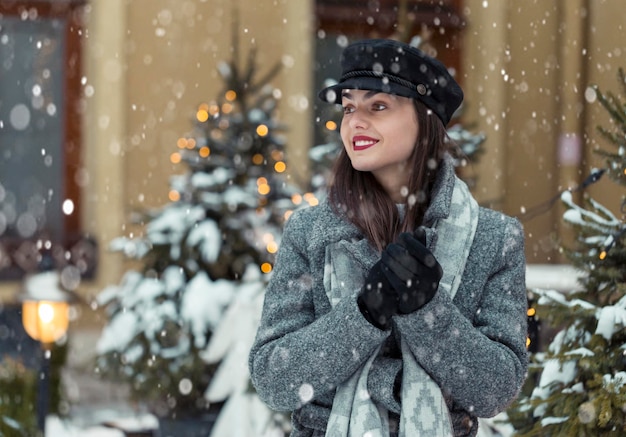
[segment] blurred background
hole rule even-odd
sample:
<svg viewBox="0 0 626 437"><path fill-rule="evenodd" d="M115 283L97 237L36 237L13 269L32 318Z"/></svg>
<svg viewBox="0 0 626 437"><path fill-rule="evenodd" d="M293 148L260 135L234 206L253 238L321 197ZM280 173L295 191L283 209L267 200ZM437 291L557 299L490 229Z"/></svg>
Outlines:
<svg viewBox="0 0 626 437"><path fill-rule="evenodd" d="M525 226L528 264L562 264L560 245L573 237L562 221L563 207L553 200L562 190L579 186L600 163L593 151L604 146L596 127L612 122L596 102L594 87L613 89L619 68L626 65L626 12L622 0L366 0L39 0L0 0L0 304L8 308L23 290L26 277L45 269L46 254L72 262L64 284L83 305L71 313L69 364L79 366L89 362L107 317L93 299L107 286L118 283L134 262L108 247L116 237L141 235L143 228L129 219L136 211L162 207L172 201L171 177L188 171L176 156L179 140L192 137L200 106L213 100L225 90L219 63L240 59L244 65L250 51L256 51L255 68L261 76L279 64L280 69L269 78L277 104L274 115L284 127L284 177L295 187L308 192L315 171L309 151L335 135L337 115L317 100L316 93L328 79L339 78L339 53L349 42L368 37L389 37L409 42L419 39L422 48L448 65L465 91L464 105L453 122L484 138L478 155L459 170L481 204L520 218ZM593 197L619 213L622 193L603 180L588 188ZM106 397L116 400L117 389L110 385Z"/></svg>

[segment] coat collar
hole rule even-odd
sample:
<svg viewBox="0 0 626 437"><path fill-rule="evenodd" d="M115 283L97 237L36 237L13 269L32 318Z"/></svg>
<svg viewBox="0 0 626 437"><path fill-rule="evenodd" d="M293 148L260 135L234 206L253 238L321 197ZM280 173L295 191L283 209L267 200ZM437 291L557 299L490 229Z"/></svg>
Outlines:
<svg viewBox="0 0 626 437"><path fill-rule="evenodd" d="M449 216L456 176L454 162L452 155L446 154L439 164L439 169L432 189L431 200L424 217L424 224L430 226L438 220L443 219Z"/></svg>
<svg viewBox="0 0 626 437"><path fill-rule="evenodd" d="M428 227L432 226L439 220L448 217L450 213L450 208L455 181L456 176L453 157L448 154L439 162L439 167L435 181L433 185L430 204L424 216L424 222ZM309 239L309 244L316 245L324 245L329 242L336 241L343 239L353 241L363 239L363 235L353 224L349 222L345 216L340 216L336 215L327 198L316 208L320 208L319 219L315 224L311 230L313 235L317 235L322 238L313 238Z"/></svg>

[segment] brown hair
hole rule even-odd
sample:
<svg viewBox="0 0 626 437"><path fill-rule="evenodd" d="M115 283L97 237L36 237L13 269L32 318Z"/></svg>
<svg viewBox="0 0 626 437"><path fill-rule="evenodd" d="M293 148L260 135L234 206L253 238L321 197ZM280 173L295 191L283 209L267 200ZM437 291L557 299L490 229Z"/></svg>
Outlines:
<svg viewBox="0 0 626 437"><path fill-rule="evenodd" d="M388 195L371 172L358 171L353 168L350 160L344 149L338 157L333 170L329 190L329 198L331 206L336 213L344 216L359 229L380 252L402 232L412 232L422 221L430 200L430 192L439 164L445 152L452 149L452 143L441 120L430 110L418 101L414 99L414 106L417 114L418 134L415 147L410 157L411 171L409 179L408 194L405 201L405 217L401 222L395 202Z"/></svg>

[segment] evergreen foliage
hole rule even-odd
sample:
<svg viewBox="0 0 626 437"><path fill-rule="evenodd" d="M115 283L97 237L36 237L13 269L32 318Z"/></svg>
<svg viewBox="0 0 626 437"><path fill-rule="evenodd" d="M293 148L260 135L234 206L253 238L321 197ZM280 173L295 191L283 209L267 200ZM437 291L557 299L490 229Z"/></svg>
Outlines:
<svg viewBox="0 0 626 437"><path fill-rule="evenodd" d="M19 361L5 355L0 365L0 437L7 436L32 436L37 435L37 417L36 406L37 386L36 371L27 368Z"/></svg>
<svg viewBox="0 0 626 437"><path fill-rule="evenodd" d="M214 334L227 308L243 295L252 301L263 289L272 266L284 222L293 206L292 195L296 192L286 181L284 147L280 126L275 116L280 92L269 84L279 70L279 64L258 80L255 51L251 50L244 68L239 63L238 43L234 43L232 62L218 64L218 71L224 83L223 90L216 99L198 107L194 129L190 136L179 139L171 160L186 164L187 172L171 177L170 203L158 209L137 214L134 220L144 226L144 235L116 238L111 248L138 262L141 268L127 272L120 283L101 292L97 302L106 309L109 320L98 343L97 371L105 377L129 383L134 400L146 403L158 416L196 416L207 411L217 400L208 395L224 354L208 353ZM217 401L225 401L230 392L223 388Z"/></svg>
<svg viewBox="0 0 626 437"><path fill-rule="evenodd" d="M568 208L563 219L576 230L577 236L572 248L562 248L573 265L584 273L580 283L581 289L567 294L546 290L533 290L538 297L537 313L541 319L556 329L557 333L545 352L535 353L532 358L534 373L530 377L536 384L530 393L523 393L508 413L511 422L520 436L626 436L626 225L624 221L624 202L619 216L586 194L583 207L572 201L571 192L567 191L560 197ZM610 115L611 126L598 128L612 149L597 151L607 164L598 174L607 173L612 181L622 187L626 186L626 104L623 99L626 95L626 79L622 68L618 75L622 96L596 89L597 99Z"/></svg>

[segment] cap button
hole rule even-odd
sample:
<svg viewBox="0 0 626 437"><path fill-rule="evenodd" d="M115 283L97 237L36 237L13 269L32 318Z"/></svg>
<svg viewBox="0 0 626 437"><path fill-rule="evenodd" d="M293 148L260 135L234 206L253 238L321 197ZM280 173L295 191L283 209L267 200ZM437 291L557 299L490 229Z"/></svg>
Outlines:
<svg viewBox="0 0 626 437"><path fill-rule="evenodd" d="M416 87L417 92L421 95L425 95L427 91L426 86L423 84L418 84Z"/></svg>

